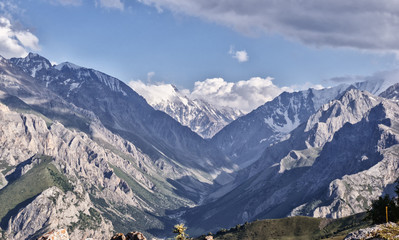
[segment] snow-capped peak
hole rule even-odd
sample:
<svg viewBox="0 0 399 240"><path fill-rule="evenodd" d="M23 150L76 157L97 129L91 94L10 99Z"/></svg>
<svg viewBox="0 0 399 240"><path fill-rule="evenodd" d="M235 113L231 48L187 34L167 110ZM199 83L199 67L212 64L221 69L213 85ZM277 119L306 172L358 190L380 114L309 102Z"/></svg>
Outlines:
<svg viewBox="0 0 399 240"><path fill-rule="evenodd" d="M241 111L226 107L222 108L217 108L203 100L196 99L192 99L188 96L184 94L184 91L179 91L173 84L146 84L140 81L129 82L130 87L146 99L149 104L156 109L165 112L183 125L187 126L204 138L210 138L226 125L243 114Z"/></svg>
<svg viewBox="0 0 399 240"><path fill-rule="evenodd" d="M187 99L183 99L186 97L180 93L174 85L170 84L154 84L149 86L144 83L140 81L129 82L130 87L146 99L147 102L152 106L168 102L172 102L176 101L181 100L187 104Z"/></svg>
<svg viewBox="0 0 399 240"><path fill-rule="evenodd" d="M54 68L58 70L62 70L64 67L68 67L68 68L76 70L81 68L83 68L79 66L69 62L65 62L61 63L55 66Z"/></svg>

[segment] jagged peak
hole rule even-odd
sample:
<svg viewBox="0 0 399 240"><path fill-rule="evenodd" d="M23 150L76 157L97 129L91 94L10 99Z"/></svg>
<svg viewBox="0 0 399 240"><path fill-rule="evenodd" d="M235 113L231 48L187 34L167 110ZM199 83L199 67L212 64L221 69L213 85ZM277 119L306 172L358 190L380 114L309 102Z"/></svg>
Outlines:
<svg viewBox="0 0 399 240"><path fill-rule="evenodd" d="M376 99L380 97L375 96L370 93L369 92L360 90L353 86L350 86L343 92L341 96L337 98L339 101L344 102L352 101L353 100L358 101L362 99Z"/></svg>
<svg viewBox="0 0 399 240"><path fill-rule="evenodd" d="M391 86L379 95L381 97L394 100L398 100L399 98L399 83L398 83L391 85Z"/></svg>
<svg viewBox="0 0 399 240"><path fill-rule="evenodd" d="M75 70L83 68L83 67L77 65L69 62L65 62L61 63L55 66L54 68L58 70L62 70L64 67L68 67L67 68Z"/></svg>
<svg viewBox="0 0 399 240"><path fill-rule="evenodd" d="M24 62L45 62L50 67L51 65L50 61L44 57L36 53L29 52L27 56L24 58L19 58Z"/></svg>

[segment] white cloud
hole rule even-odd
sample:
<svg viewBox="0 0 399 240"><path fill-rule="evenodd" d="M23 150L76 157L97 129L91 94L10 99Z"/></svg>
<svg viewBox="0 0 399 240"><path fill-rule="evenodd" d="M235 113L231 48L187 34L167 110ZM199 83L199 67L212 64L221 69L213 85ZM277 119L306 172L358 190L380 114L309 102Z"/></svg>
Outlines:
<svg viewBox="0 0 399 240"><path fill-rule="evenodd" d="M195 82L193 90L185 89L179 89L178 92L192 99L201 99L217 107L228 107L240 110L245 113L247 113L273 99L284 91L290 92L294 91L307 89L311 87L317 89L324 88L320 85L313 85L309 83L302 85L286 87L279 87L273 84L273 78L267 77L268 78L254 77L248 80L244 80L237 82L228 82L221 78L213 78ZM128 85L147 100L152 105L161 103L163 101L171 101L178 96L176 88L171 84L143 82L139 80L137 81L131 81Z"/></svg>
<svg viewBox="0 0 399 240"><path fill-rule="evenodd" d="M147 75L147 81L150 82L151 82L153 77L154 77L155 73L156 72L148 72Z"/></svg>
<svg viewBox="0 0 399 240"><path fill-rule="evenodd" d="M40 50L39 43L39 39L29 31L18 31L20 32L15 32L15 36L23 46L30 49L35 51Z"/></svg>
<svg viewBox="0 0 399 240"><path fill-rule="evenodd" d="M100 7L113 9L117 9L123 11L124 9L124 4L120 1L122 0L96 0L96 5L99 5Z"/></svg>
<svg viewBox="0 0 399 240"><path fill-rule="evenodd" d="M308 82L305 83L300 85L292 85L288 87L290 89L294 91L299 91L306 90L310 88L312 88L318 90L325 88L323 85L319 84L315 84Z"/></svg>
<svg viewBox="0 0 399 240"><path fill-rule="evenodd" d="M39 41L37 37L27 30L19 31L21 30L14 30L11 23L8 19L4 17L0 17L0 55L6 58L17 57L22 57L26 55L30 51L36 51L40 50Z"/></svg>
<svg viewBox="0 0 399 240"><path fill-rule="evenodd" d="M199 81L195 82L194 88L190 96L193 98L203 99L220 107L227 106L238 109L244 112L248 112L258 107L268 101L270 101L284 91L292 90L288 88L280 88L273 84L272 78L268 77L266 78L254 77L250 79L241 81L235 83L231 82L227 82L221 78L206 79L205 81Z"/></svg>
<svg viewBox="0 0 399 240"><path fill-rule="evenodd" d="M235 51L233 46L231 46L229 52L229 53L233 58L237 59L237 61L241 63L242 62L247 62L249 59L249 57L246 51L244 50L239 51Z"/></svg>
<svg viewBox="0 0 399 240"><path fill-rule="evenodd" d="M170 84L157 83L153 84L149 83L148 84L141 82L143 81L137 80L139 81L132 81L127 84L132 88L132 89L145 98L148 103L152 105L160 103L164 101L172 100L176 95L176 89Z"/></svg>
<svg viewBox="0 0 399 240"><path fill-rule="evenodd" d="M395 33L399 32L399 0L364 0L360 1L352 0L335 0L331 1L309 0L293 0L287 1L265 0L250 0L246 1L236 0L138 0L143 3L161 9L168 9L172 11L198 17L225 25L247 34L260 33L273 34L277 33L310 45L319 46L347 47L361 49L383 51L399 51L399 35Z"/></svg>
<svg viewBox="0 0 399 240"><path fill-rule="evenodd" d="M48 0L50 3L55 4L59 4L65 6L80 6L82 4L82 0Z"/></svg>

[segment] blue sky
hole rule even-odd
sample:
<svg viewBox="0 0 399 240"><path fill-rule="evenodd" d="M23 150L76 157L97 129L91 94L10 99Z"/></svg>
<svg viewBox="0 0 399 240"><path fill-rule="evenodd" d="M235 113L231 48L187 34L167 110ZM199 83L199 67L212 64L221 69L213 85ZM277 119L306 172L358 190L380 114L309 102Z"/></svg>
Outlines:
<svg viewBox="0 0 399 240"><path fill-rule="evenodd" d="M116 77L127 83L133 80L147 81L149 72L152 82L172 83L181 88L192 89L195 82L213 78L222 78L227 82L235 82L256 77L272 77L274 84L280 87L322 84L324 86L335 84L327 79L344 76L367 76L379 71L394 69L397 65L396 52L398 48L395 35L398 4L394 1L379 1L366 0L361 2L348 0L326 1L284 1L280 4L275 1L252 0L248 1L206 0L201 1L185 0L5 0L0 3L1 16L9 21L9 29L13 32L28 32L38 40L30 45L16 36L8 35L26 51L34 51L57 63L68 61L83 66L97 69ZM0 36L0 54L6 57L24 55L23 51L12 51L1 45L4 38ZM247 55L242 58L234 57L237 51ZM370 9L376 13L368 16ZM380 17L385 14L390 17Z"/></svg>

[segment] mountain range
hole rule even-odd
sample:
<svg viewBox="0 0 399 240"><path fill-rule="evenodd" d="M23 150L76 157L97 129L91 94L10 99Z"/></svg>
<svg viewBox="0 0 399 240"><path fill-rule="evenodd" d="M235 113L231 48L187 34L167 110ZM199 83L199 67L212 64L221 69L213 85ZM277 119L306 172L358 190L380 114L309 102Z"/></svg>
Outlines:
<svg viewBox="0 0 399 240"><path fill-rule="evenodd" d="M185 222L193 234L199 234L261 218L276 218L298 215L335 218L343 217L365 211L374 199L393 190L392 185L398 177L399 106L398 99L399 86L392 81L372 81L317 90L312 89L289 93L285 92L246 115L236 111L218 109L203 101L189 99L170 85L172 94L163 102L154 103L142 97L123 82L104 73L67 62L53 66L45 57L31 53L25 58L0 59L0 239L31 239L53 228L67 228L71 238L90 237L100 239L108 238L113 231L124 232L139 230L152 237L168 237L173 224Z"/></svg>
<svg viewBox="0 0 399 240"><path fill-rule="evenodd" d="M155 85L145 88L141 87L140 84L133 84L132 88L145 98L152 107L166 113L183 125L188 127L199 135L204 138L211 138L224 127L239 117L243 115L242 111L227 107L216 107L202 99L192 99L178 90L176 87L170 84Z"/></svg>

